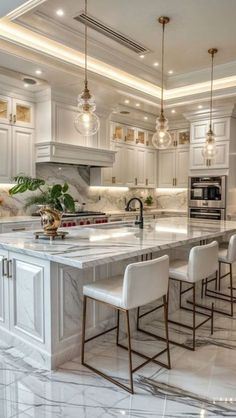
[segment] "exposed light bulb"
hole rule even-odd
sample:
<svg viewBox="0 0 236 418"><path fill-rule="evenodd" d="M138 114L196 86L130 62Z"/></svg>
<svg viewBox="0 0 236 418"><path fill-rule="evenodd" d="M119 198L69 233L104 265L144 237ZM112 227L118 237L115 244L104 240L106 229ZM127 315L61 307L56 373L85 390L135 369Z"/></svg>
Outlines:
<svg viewBox="0 0 236 418"><path fill-rule="evenodd" d="M202 150L202 154L203 156L206 160L210 160L214 158L216 156L217 152L216 144L214 135L212 130L210 128L209 131L208 130L206 141Z"/></svg>
<svg viewBox="0 0 236 418"><path fill-rule="evenodd" d="M170 146L172 141L171 135L168 131L168 121L162 114L156 121L156 131L152 138L152 142L154 147L158 149L164 149Z"/></svg>
<svg viewBox="0 0 236 418"><path fill-rule="evenodd" d="M90 111L83 111L77 115L74 122L75 127L78 132L82 135L86 136L90 136L95 135L98 131L100 126L100 122L98 116L94 113Z"/></svg>

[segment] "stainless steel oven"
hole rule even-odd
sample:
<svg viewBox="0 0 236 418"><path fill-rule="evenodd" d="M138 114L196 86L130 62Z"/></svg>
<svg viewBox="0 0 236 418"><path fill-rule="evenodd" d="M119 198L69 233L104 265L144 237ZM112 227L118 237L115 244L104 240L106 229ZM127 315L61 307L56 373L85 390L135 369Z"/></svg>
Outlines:
<svg viewBox="0 0 236 418"><path fill-rule="evenodd" d="M206 219L225 219L226 195L226 176L204 176L200 177L189 177L189 197L188 201L189 211L189 216L193 218Z"/></svg>
<svg viewBox="0 0 236 418"><path fill-rule="evenodd" d="M217 208L216 209L210 208L212 209L194 208L189 208L189 217L191 218L202 219L217 220L221 220L225 219L225 209L221 209Z"/></svg>

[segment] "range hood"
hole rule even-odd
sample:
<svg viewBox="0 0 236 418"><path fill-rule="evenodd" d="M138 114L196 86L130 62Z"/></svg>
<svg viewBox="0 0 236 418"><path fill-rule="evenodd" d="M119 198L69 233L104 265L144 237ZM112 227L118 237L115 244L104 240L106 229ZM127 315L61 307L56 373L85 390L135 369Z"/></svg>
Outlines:
<svg viewBox="0 0 236 418"><path fill-rule="evenodd" d="M76 145L72 145L54 141L47 141L49 142L36 143L36 163L52 163L69 164L89 166L96 167L111 167L115 160L115 156L116 152L114 151L103 149L88 147Z"/></svg>

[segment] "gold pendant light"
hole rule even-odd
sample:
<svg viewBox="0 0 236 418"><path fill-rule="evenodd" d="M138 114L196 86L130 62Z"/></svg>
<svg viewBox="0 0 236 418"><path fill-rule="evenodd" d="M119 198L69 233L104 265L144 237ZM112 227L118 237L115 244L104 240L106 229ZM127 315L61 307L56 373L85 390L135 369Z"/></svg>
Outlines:
<svg viewBox="0 0 236 418"><path fill-rule="evenodd" d="M82 93L78 97L78 108L80 113L76 117L74 123L76 130L81 134L88 137L94 135L98 132L100 126L100 122L98 116L94 113L96 109L95 99L90 93L88 87L87 64L87 41L88 43L87 34L87 0L85 0L85 72L84 89Z"/></svg>
<svg viewBox="0 0 236 418"><path fill-rule="evenodd" d="M161 109L160 116L157 118L156 123L156 131L154 135L153 136L152 141L155 148L160 149L164 149L170 146L172 139L168 131L168 121L164 115L164 102L163 98L164 84L164 44L165 26L169 21L170 19L168 17L162 16L158 19L159 22L162 26L162 68L161 101Z"/></svg>
<svg viewBox="0 0 236 418"><path fill-rule="evenodd" d="M215 137L214 133L212 129L212 119L213 91L213 79L214 75L213 71L214 67L214 55L219 51L215 48L212 48L208 50L208 52L211 56L211 83L210 104L210 120L209 129L207 133L206 140L202 152L202 154L206 160L210 160L214 158L217 153L216 145L215 141Z"/></svg>

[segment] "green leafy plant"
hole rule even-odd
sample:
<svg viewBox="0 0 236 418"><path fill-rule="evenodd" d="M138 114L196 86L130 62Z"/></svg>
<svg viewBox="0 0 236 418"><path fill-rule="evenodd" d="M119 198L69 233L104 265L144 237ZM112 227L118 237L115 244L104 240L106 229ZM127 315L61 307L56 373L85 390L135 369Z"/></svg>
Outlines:
<svg viewBox="0 0 236 418"><path fill-rule="evenodd" d="M9 190L9 195L13 196L19 193L23 193L27 191L33 191L39 190L41 194L31 196L27 198L25 206L26 208L33 205L44 205L51 206L58 210L62 212L66 210L73 212L75 211L75 205L73 197L68 193L69 187L67 183L50 185L46 184L43 179L34 178L25 176L17 176L13 178L17 184Z"/></svg>
<svg viewBox="0 0 236 418"><path fill-rule="evenodd" d="M146 205L151 206L152 205L154 201L153 202L153 198L150 194L149 197L148 195L144 202Z"/></svg>

